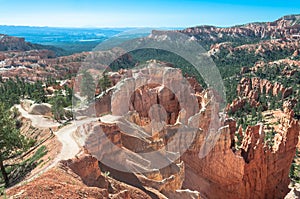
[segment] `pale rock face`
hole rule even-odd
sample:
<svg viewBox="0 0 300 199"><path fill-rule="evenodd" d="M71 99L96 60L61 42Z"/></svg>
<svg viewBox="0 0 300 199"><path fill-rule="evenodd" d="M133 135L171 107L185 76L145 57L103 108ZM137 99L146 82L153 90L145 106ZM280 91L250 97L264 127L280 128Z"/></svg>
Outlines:
<svg viewBox="0 0 300 199"><path fill-rule="evenodd" d="M289 177L289 169L294 156L300 130L298 122L291 117L291 113L289 111L281 121L281 128L275 138L275 144L273 148L269 148L265 145L263 127L259 125L252 127L248 127L245 133L242 133L241 127L238 132L243 137L241 151L235 151L231 150L232 138L230 135L235 132L235 128L233 128L233 124L226 122L229 126L222 129L222 133L218 141L211 152L205 158L201 159L197 158L199 149L198 147L192 149L188 151L182 156L182 160L186 163L186 175L184 187L197 190L209 198L233 198L237 196L241 198L282 198L288 193Z"/></svg>
<svg viewBox="0 0 300 199"><path fill-rule="evenodd" d="M20 102L21 106L24 110L28 112L30 108L32 105L33 103L34 105L34 101L25 99L26 100L21 100Z"/></svg>
<svg viewBox="0 0 300 199"><path fill-rule="evenodd" d="M286 50L288 49L295 58L299 53L299 33L300 29L299 24L299 16L295 16L295 18L291 20L288 20L284 18L279 19L273 22L267 23L252 23L237 27L233 27L223 28L211 26L201 26L189 28L183 30L177 31L183 33L195 38L199 41L211 42L212 44L208 53L211 56L217 57L225 52L229 56L231 56L242 51L249 53L253 53L259 56L263 56L267 53L274 50L279 51ZM245 44L238 46L234 46L232 42L223 42L231 39L241 40L247 39L251 40L256 39L261 41L257 43L253 42L255 44Z"/></svg>
<svg viewBox="0 0 300 199"><path fill-rule="evenodd" d="M121 81L116 85L116 90L112 96L112 115L123 115L130 111L136 110L142 117L148 118L150 107L156 104L160 104L165 110L167 114L167 119L166 123L173 124L177 121L178 114L181 109L185 109L188 116L195 114L199 108L198 102L193 93L195 92L193 88L199 92L202 88L194 83L192 88L188 81L184 81L181 71L178 69L166 67L163 68L158 66L154 67L154 63L150 63L148 68L141 69L139 72L133 72L133 78L128 78Z"/></svg>
<svg viewBox="0 0 300 199"><path fill-rule="evenodd" d="M25 42L25 39L23 38L13 37L6 35L1 35L0 42L0 51L15 50L29 50L33 48L29 43Z"/></svg>
<svg viewBox="0 0 300 199"><path fill-rule="evenodd" d="M86 134L86 139L84 143L84 147L87 152L95 157L99 160L105 159L106 165L108 161L115 166L109 169L109 165L105 166L103 165L112 175L123 176L128 176L132 175L135 176L135 180L128 177L126 181L128 183L137 183L136 186L140 187L140 186L154 193L153 190L159 191L163 195L167 196L176 195L183 195L190 196L187 198L192 198L196 196L199 198L199 193L195 191L181 190L182 184L185 177L185 172L184 163L178 160L161 169L156 169L154 163L138 153L147 152L161 148L163 145L163 139L155 140L151 135L147 135L148 139L140 137L142 133L146 134L146 132L136 126L135 131L140 131L135 133L134 135L132 130L128 129L128 133L124 132L124 128L118 127L122 121L117 122L119 123L111 123L111 124L100 122L95 122L84 125L84 131L80 130L75 135L82 137L82 133ZM122 168L135 168L134 170L139 172L131 174L114 168ZM107 138L105 140L100 132L104 133ZM115 148L109 147L110 143L114 144ZM161 161L165 161L162 154ZM121 161L122 165L117 166Z"/></svg>
<svg viewBox="0 0 300 199"><path fill-rule="evenodd" d="M57 166L44 173L39 177L32 181L23 185L21 190L17 187L15 187L9 191L8 195L14 195L13 198L33 198L31 197L40 198L110 198L108 199L122 198L151 199L147 190L143 190L132 185L125 184L124 182L114 179L111 174L105 173L105 171L100 170L98 160L87 154L81 154L75 158L59 162ZM166 198L160 193L158 192L152 195L157 195L158 198Z"/></svg>
<svg viewBox="0 0 300 199"><path fill-rule="evenodd" d="M299 50L295 50L293 54L293 57L297 57L299 54Z"/></svg>
<svg viewBox="0 0 300 199"><path fill-rule="evenodd" d="M165 145L175 139L174 132L178 131L180 124L175 124L177 120L182 124L187 124L187 119L199 109L199 104L203 104L204 109L209 100L207 95L198 93L199 98L203 101L198 102L193 89L201 91L201 87L194 83L192 89L188 83L180 85L183 80L180 70L167 67L154 68L151 62L150 66L141 70L132 72L132 78L125 78L117 83L111 95L111 106L112 114L116 116L121 116L117 121L113 121L109 123L101 122L96 122L87 124L77 131L75 135L78 139L84 137L85 141L82 143L86 151L91 154L99 160L104 160L113 164L114 168L118 168L122 171L112 170L120 176L124 175L121 168L133 169L142 173L134 172L134 176L138 179L138 184L148 190L153 192L158 191L165 196L179 198L183 196L186 198L200 198L199 191L181 190L185 175L185 170L184 163L177 158L170 162L164 154L178 149L185 144L186 139L182 138L182 142L175 141L175 146L167 148ZM142 152L148 152L160 150L162 151L149 157L139 154ZM196 109L187 107L193 103L196 105ZM168 166L160 168L160 165L167 163ZM180 99L183 104L182 108L179 103ZM191 100L185 97L190 96ZM188 134L181 136L191 136ZM103 139L103 135L108 139ZM205 125L210 124L207 121ZM128 102L129 106L125 106ZM205 117L209 117L208 113Z"/></svg>
<svg viewBox="0 0 300 199"><path fill-rule="evenodd" d="M46 103L41 103L43 104L35 104L31 105L28 111L29 114L38 115L47 115L51 114L51 105Z"/></svg>
<svg viewBox="0 0 300 199"><path fill-rule="evenodd" d="M113 163L115 158L126 163L126 154L136 158L135 162L140 165L144 172L150 168L145 164L147 160L140 156L138 152L161 149L172 140L171 132L176 131L181 124L188 124L199 129L196 133L192 144L179 160L171 164L180 172L168 171L168 175L163 174L161 169L157 171L148 171L148 175L136 175L143 186L158 190L166 196L175 198L189 193L186 197L196 197L199 191L201 196L209 198L233 198L237 196L244 198L267 198L282 197L286 195L288 191L289 179L288 175L291 162L295 153L299 132L299 123L290 117L293 113L289 111L290 104L285 104L286 116L281 121L281 128L275 137L275 144L273 148L269 148L264 141L264 132L262 126L248 127L245 132L239 127L238 132L242 139L242 143L240 151L234 148L236 140L235 133L237 129L236 122L232 119L223 120L219 116L218 105L212 100L214 96L210 91L196 92L196 97L199 111L186 110L172 104L175 99L179 101L181 93L174 94L163 84L150 84L145 80L141 79L136 82L127 80L121 81L115 87L120 88L126 84L125 91L134 90L133 95L116 89L113 94L116 98L112 100L112 112L118 114L129 113L129 121L138 126L131 125L126 128L122 127L125 120L120 120L118 124L94 123L85 127L87 136L85 146L88 151L101 157L111 157ZM249 87L251 81L252 87L262 90L266 87L273 91L272 87L268 81L256 79L242 79L239 92L251 98L254 104L258 94ZM125 152L118 152L104 149L107 143L98 143L100 148L91 146L97 146L94 140L102 140L97 137L100 128L113 143L120 148L126 148ZM166 84L173 77L179 77L173 70L169 73L166 68L164 73L168 73L167 78L163 78L160 72L155 72L150 69L144 69L142 74L148 74L150 79L160 80ZM246 99L239 99L227 107L235 110L244 105ZM152 123L159 132L155 133L151 127L151 120L161 120L167 123ZM120 108L124 102L119 99L128 99L130 106L125 109ZM192 192L178 191L185 188L198 191L195 196ZM168 113L177 114L173 124ZM218 136L208 142L207 135ZM136 86L142 83L148 83L143 86ZM275 88L282 88L275 84ZM159 101L159 105L152 107ZM184 168L178 165L184 164ZM118 128L121 124L122 130ZM161 112L162 107L165 112ZM188 117L188 123L185 122ZM211 132L219 132L214 134Z"/></svg>
<svg viewBox="0 0 300 199"><path fill-rule="evenodd" d="M281 18L273 22L261 24L255 23L247 24L240 27L236 27L222 28L211 26L202 26L198 27L190 28L180 31L186 34L195 35L197 39L217 41L225 36L230 37L235 37L237 38L242 37L246 38L249 37L253 38L253 37L261 39L268 38L273 38L273 39L285 37L286 38L292 38L293 34L297 34L299 31L299 26L294 24L296 21L298 16L295 16L294 19Z"/></svg>

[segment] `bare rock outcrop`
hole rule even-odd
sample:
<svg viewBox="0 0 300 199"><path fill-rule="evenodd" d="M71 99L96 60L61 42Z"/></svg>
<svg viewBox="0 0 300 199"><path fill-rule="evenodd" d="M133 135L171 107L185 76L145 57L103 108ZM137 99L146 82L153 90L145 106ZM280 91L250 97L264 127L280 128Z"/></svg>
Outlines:
<svg viewBox="0 0 300 199"><path fill-rule="evenodd" d="M25 39L23 38L13 37L6 35L4 35L0 34L0 51L4 51L21 50L25 50L23 51L29 50L35 47L29 43L25 42Z"/></svg>
<svg viewBox="0 0 300 199"><path fill-rule="evenodd" d="M299 32L300 27L299 26L299 15L294 15L290 16L286 16L279 19L273 22L265 23L252 23L239 26L224 28L212 26L201 26L189 28L180 31L180 32L193 36L199 40L202 41L206 40L207 41L221 42L225 40L242 38L253 39L275 39L286 38L291 40L295 40L299 39L297 35Z"/></svg>
<svg viewBox="0 0 300 199"><path fill-rule="evenodd" d="M141 117L149 117L149 112L152 105L157 104L158 101L161 106L163 106L167 114L166 123L171 124L175 124L180 108L180 106L178 100L175 95L171 90L166 87L159 85L147 85L136 89L131 99L130 106L130 110L134 110L138 112L139 113Z"/></svg>
<svg viewBox="0 0 300 199"><path fill-rule="evenodd" d="M150 196L155 195L160 198L163 197L176 196L184 195L188 198L199 198L199 193L187 190L181 190L185 175L184 163L178 160L174 162L169 162L169 166L161 168L156 168L157 163L163 161L168 161L163 154L155 157L157 161L150 160L141 154L160 149L164 144L162 139L157 140L141 128L132 126L132 125L125 127L127 122L122 120L111 123L96 122L85 125L83 128L78 130L75 136L79 138L85 137L83 142L85 150L92 154L99 160L104 162L102 165L100 162L100 168L109 173L113 178L134 186L139 188L144 191ZM144 134L143 138L140 134ZM112 147L112 144L117 147ZM146 135L148 139L144 138Z"/></svg>
<svg viewBox="0 0 300 199"><path fill-rule="evenodd" d="M299 54L299 50L295 50L292 56L295 57L297 57Z"/></svg>
<svg viewBox="0 0 300 199"><path fill-rule="evenodd" d="M270 148L264 140L264 136L263 125L258 125L253 127L249 127L243 134L241 149L237 151L231 149L233 142L232 135L235 132L228 126L220 129L220 137L213 149L207 156L201 159L199 157L199 148L194 148L189 150L181 157L186 165L186 178L183 186L192 189L197 190L207 198L234 198L238 196L240 198L283 198L289 191L288 185L290 181L289 176L289 168L294 157L300 129L297 121L293 119L291 115L286 114L281 121L281 127L275 137L275 145ZM199 141L201 141L201 135L199 135Z"/></svg>
<svg viewBox="0 0 300 199"><path fill-rule="evenodd" d="M109 198L113 199L118 198L125 198L150 199L151 197L142 190L133 186L124 183L120 181L116 180L105 174L99 169L98 161L94 158L87 154L83 154L76 158L60 162L56 167L43 174L34 181L30 182L25 185L11 189L7 193L8 195L16 199L27 198L73 198L77 199L86 198Z"/></svg>
<svg viewBox="0 0 300 199"><path fill-rule="evenodd" d="M180 156L176 155L176 150L189 143L184 143L192 133L183 134L181 139L177 140L174 132L179 131L180 124L175 122L187 124L189 118L199 110L199 106L205 108L207 101L207 96L203 96L198 93L196 97L194 89L201 91L200 87L194 84L193 88L188 87L188 83L181 85L184 80L180 70L167 67L155 67L151 64L160 64L149 62L150 67L139 70L133 71L134 82L130 78L126 78L118 82L113 90L111 102L112 114L104 117L98 122L89 123L78 129L74 135L87 152L91 154L99 160L101 169L108 172L115 178L146 191L147 195L155 195L160 198L165 197L179 198L183 196L187 198L200 198L198 191L181 190L185 175L185 170L184 163L179 160ZM180 112L180 107L179 102L183 104L187 103L186 108ZM176 141L173 145L166 147L167 143ZM197 108L187 106L193 105L191 99ZM181 131L189 131L182 127ZM201 99L201 103L198 103L197 99ZM190 95L190 100L185 97ZM210 117L207 113L205 117ZM207 122L203 126L207 126Z"/></svg>
<svg viewBox="0 0 300 199"><path fill-rule="evenodd" d="M184 109L187 115L186 119L195 114L199 108L194 88L198 90L202 89L194 84L193 89L188 81L184 79L183 75L179 69L169 67L165 67L160 63L153 63L149 62L149 67L136 71L132 78L127 78L116 85L116 88L112 96L111 110L113 115L124 115L129 111L135 110L139 113L141 117L149 117L148 112L150 111L150 107L155 104L160 104L165 109L167 116L167 124L175 124L180 109Z"/></svg>
<svg viewBox="0 0 300 199"><path fill-rule="evenodd" d="M253 99L257 100L258 95L251 95L251 92L257 91L261 93L270 94L274 96L278 96L280 92L283 98L285 98L293 93L293 89L291 88L286 88L282 85L280 83L276 82L274 84L267 80L255 77L250 79L248 78L242 78L238 86L237 90L238 94L243 96L247 96L251 99Z"/></svg>
<svg viewBox="0 0 300 199"><path fill-rule="evenodd" d="M20 102L21 106L24 110L28 112L30 108L34 103L34 101L30 100L28 100L24 99L26 100L21 100Z"/></svg>
<svg viewBox="0 0 300 199"><path fill-rule="evenodd" d="M237 87L237 93L240 97L234 100L233 101L232 103L227 105L226 110L227 111L233 112L233 113L242 108L246 104L247 100L252 107L257 107L261 104L258 100L260 94L268 94L275 97L280 95L283 97L281 98L286 98L291 95L292 95L294 91L292 87L286 88L278 82L272 83L269 81L264 79L256 78L258 77L254 77L252 78L242 78Z"/></svg>
<svg viewBox="0 0 300 199"><path fill-rule="evenodd" d="M29 109L28 112L29 114L38 115L46 115L51 114L51 105L46 103L41 103L43 104L32 104Z"/></svg>
<svg viewBox="0 0 300 199"><path fill-rule="evenodd" d="M109 162L114 168L102 166L102 168L112 173L117 178L121 176L128 183L146 190L148 194L162 194L168 197L180 197L183 193L187 197L193 197L193 191L182 191L186 189L198 191L196 195L206 198L235 198L238 194L238 198L282 198L289 192L289 168L293 159L298 141L299 125L297 121L292 118L293 113L288 108L290 104L286 104L287 110L285 116L281 121L281 126L274 139L274 146L270 147L268 142L264 140L265 135L262 124L248 128L244 133L240 127L238 131L241 141L241 145L237 150L236 143L237 139L236 135L237 129L235 121L231 119L225 119L219 115L218 105L214 99L214 93L207 90L193 95L198 101L198 111L187 112L180 107L169 111L178 111L175 124L165 121L164 113L154 115L160 115L161 123L154 125L149 111L145 111L158 102L168 112L168 106L180 93L174 96L170 91L165 90L165 84L154 84L137 78L134 83L125 79L116 84L114 95L119 97L112 100L112 108L115 119L92 123L85 125L82 129L77 131L77 138L84 138L81 143L87 151L95 156L101 162ZM177 146L188 144L182 140L188 140L192 129L196 129L195 137L190 145L182 155L172 161L164 156L173 148L167 145L175 140L176 133L182 125L186 125ZM240 88L240 92L245 94L255 101L257 93L250 91L250 83L259 92L267 87L273 91L268 82L255 79L243 79ZM148 78L165 79L160 76L161 72L154 73L148 68L141 73L149 75ZM142 154L159 150L163 151L154 160ZM123 173L121 168L134 169L133 175L128 176ZM245 99L235 101L234 109L245 104ZM156 166L170 160L168 167L161 168ZM117 99L126 99L129 103L129 107L122 108L124 102ZM138 81L146 83L144 87L139 85ZM178 77L176 70L171 77ZM133 95L129 95L127 91L133 91ZM125 92L121 92L120 88L125 88ZM126 83L130 87L123 87ZM154 111L160 111L159 107ZM153 131L149 126L157 130ZM113 169L119 165L119 169ZM166 68L161 71L170 70Z"/></svg>

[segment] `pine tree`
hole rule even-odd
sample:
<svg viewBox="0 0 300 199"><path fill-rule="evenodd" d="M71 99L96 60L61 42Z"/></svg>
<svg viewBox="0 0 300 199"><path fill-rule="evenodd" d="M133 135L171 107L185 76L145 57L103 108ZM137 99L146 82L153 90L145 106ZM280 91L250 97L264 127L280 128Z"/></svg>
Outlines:
<svg viewBox="0 0 300 199"><path fill-rule="evenodd" d="M59 121L58 122L62 119L63 119L65 113L64 108L65 104L66 106L66 101L64 97L63 97L61 93L57 92L55 92L55 96L52 98L50 103L52 104L51 110L55 120Z"/></svg>
<svg viewBox="0 0 300 199"><path fill-rule="evenodd" d="M258 118L257 117L258 121L262 121L263 117L262 112L263 109L262 106L259 106L258 109L258 114L257 116Z"/></svg>
<svg viewBox="0 0 300 199"><path fill-rule="evenodd" d="M270 97L270 101L271 99L270 104L270 105L269 109L272 110L274 110L276 106L275 105L275 97Z"/></svg>
<svg viewBox="0 0 300 199"><path fill-rule="evenodd" d="M283 104L282 96L282 92L280 90L278 93L276 105L276 108L281 109Z"/></svg>
<svg viewBox="0 0 300 199"><path fill-rule="evenodd" d="M87 96L87 99L90 100L94 98L95 94L95 84L94 80L92 76L89 72L85 70L85 71L82 72L82 78L80 88L81 86L81 93L83 96Z"/></svg>
<svg viewBox="0 0 300 199"><path fill-rule="evenodd" d="M298 100L294 108L295 115L296 119L299 119L300 117L300 100ZM300 99L299 96L298 99Z"/></svg>
<svg viewBox="0 0 300 199"><path fill-rule="evenodd" d="M13 118L11 111L5 107L4 103L0 103L0 167L3 179L4 179L6 187L7 186L9 186L9 178L7 173L5 169L4 162L6 160L13 156L18 150L22 150L25 149L27 142L26 144L26 139L21 135L19 130L16 127L16 122Z"/></svg>
<svg viewBox="0 0 300 199"><path fill-rule="evenodd" d="M101 92L106 92L106 89L110 87L111 86L111 82L107 74L108 73L103 73L103 77L99 80L99 86L101 90Z"/></svg>
<svg viewBox="0 0 300 199"><path fill-rule="evenodd" d="M255 108L252 108L251 111L251 121L254 122L254 118L256 114L256 112Z"/></svg>
<svg viewBox="0 0 300 199"><path fill-rule="evenodd" d="M65 85L66 97L66 104L67 106L71 106L72 104L72 102L74 95L73 89L68 87L68 86Z"/></svg>

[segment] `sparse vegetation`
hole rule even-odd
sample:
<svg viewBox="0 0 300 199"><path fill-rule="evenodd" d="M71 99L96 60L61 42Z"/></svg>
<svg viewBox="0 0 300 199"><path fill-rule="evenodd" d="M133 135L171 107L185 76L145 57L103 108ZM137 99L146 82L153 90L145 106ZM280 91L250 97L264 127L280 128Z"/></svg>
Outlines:
<svg viewBox="0 0 300 199"><path fill-rule="evenodd" d="M271 148L274 146L274 138L276 134L275 129L274 131L274 126L273 128L272 126L271 131L267 132L269 131L265 131L265 143L267 143L268 147Z"/></svg>
<svg viewBox="0 0 300 199"><path fill-rule="evenodd" d="M51 110L53 115L54 119L59 122L64 119L72 118L72 114L68 114L68 110L67 112L64 108L70 106L71 101L69 100L68 99L68 95L66 96L62 94L62 91L55 91L54 95L50 100L50 104L52 104Z"/></svg>
<svg viewBox="0 0 300 199"><path fill-rule="evenodd" d="M104 177L109 177L110 173L111 172L107 171L103 173Z"/></svg>
<svg viewBox="0 0 300 199"><path fill-rule="evenodd" d="M0 186L0 197L4 197L2 198L6 199L6 192L5 194L6 190L5 192L5 187L1 187L1 184Z"/></svg>
<svg viewBox="0 0 300 199"><path fill-rule="evenodd" d="M4 161L11 158L12 157L17 153L26 149L26 145L28 145L28 141L26 140L24 136L21 135L19 129L16 128L16 123L14 119L12 118L12 114L10 110L7 109L3 103L0 103L0 136L1 140L0 145L0 166L2 177L4 181L6 186L9 186L9 177L4 164Z"/></svg>
<svg viewBox="0 0 300 199"><path fill-rule="evenodd" d="M100 80L99 78L99 82L98 85L101 91L101 92L105 92L107 88L108 89L111 85L111 82L106 72L105 73L104 71L103 76Z"/></svg>
<svg viewBox="0 0 300 199"><path fill-rule="evenodd" d="M84 71L82 71L82 78L80 86L81 90L81 92L82 96L86 96L88 100L90 100L94 99L95 93L95 87L96 89L95 81L92 75L86 70Z"/></svg>
<svg viewBox="0 0 300 199"><path fill-rule="evenodd" d="M293 163L292 161L292 164L290 170L289 176L291 179L293 183L300 183L300 167L299 163L295 162L298 161L299 161L299 152L297 148L296 153Z"/></svg>
<svg viewBox="0 0 300 199"><path fill-rule="evenodd" d="M37 149L35 153L29 158L19 163L7 166L6 169L7 177L8 175L11 179L8 180L11 181L17 181L25 175L26 175L26 171L27 172L38 166L38 165L42 163L42 161L39 161L42 157L46 155L48 151L46 147L47 146L41 146L41 147ZM2 174L1 176L0 174L0 179L3 178ZM1 184L1 180L0 182Z"/></svg>

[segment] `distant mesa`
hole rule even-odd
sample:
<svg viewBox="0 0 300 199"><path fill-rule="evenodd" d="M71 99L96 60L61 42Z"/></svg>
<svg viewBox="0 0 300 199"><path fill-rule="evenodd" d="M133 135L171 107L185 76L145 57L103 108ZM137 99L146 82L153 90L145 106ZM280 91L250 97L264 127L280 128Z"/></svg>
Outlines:
<svg viewBox="0 0 300 199"><path fill-rule="evenodd" d="M56 47L43 45L37 44L33 44L29 42L26 42L24 38L15 37L6 35L4 34L0 34L0 51L23 51L36 50L40 50L44 49L45 50L49 50L53 51L56 55L60 55L62 54L64 50Z"/></svg>

